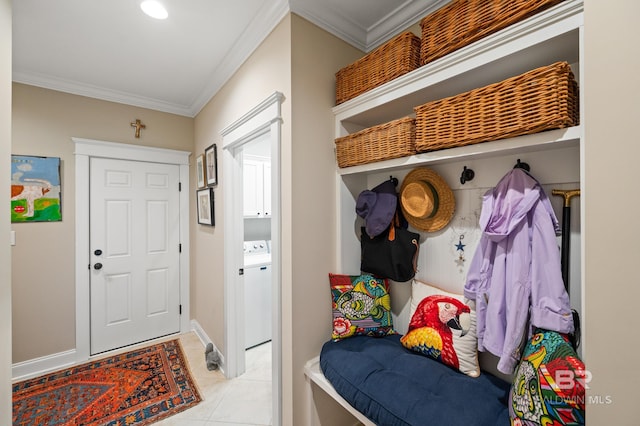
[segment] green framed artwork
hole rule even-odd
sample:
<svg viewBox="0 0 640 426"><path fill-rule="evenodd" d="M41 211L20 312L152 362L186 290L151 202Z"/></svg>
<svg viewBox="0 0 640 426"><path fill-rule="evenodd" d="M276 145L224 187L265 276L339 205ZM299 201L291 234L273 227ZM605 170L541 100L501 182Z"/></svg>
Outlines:
<svg viewBox="0 0 640 426"><path fill-rule="evenodd" d="M11 168L11 223L28 222L50 222L62 220L61 199L60 158L16 155L12 155Z"/></svg>

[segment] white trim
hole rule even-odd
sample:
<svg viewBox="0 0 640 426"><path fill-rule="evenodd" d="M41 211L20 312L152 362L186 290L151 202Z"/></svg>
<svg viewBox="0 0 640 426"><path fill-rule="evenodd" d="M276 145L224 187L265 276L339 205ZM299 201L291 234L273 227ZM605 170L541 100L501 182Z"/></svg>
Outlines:
<svg viewBox="0 0 640 426"><path fill-rule="evenodd" d="M191 322L191 330L197 335L203 346L203 350L210 343L213 345L214 349L219 355L220 359L219 364L219 368L222 373L225 374L225 360L224 356L219 349L215 344L209 337L197 320L193 319Z"/></svg>
<svg viewBox="0 0 640 426"><path fill-rule="evenodd" d="M132 351L140 348L171 339L180 337L181 332L159 337L151 340L134 344L125 348L121 348L91 356L87 359L80 359L77 354L77 350L70 350L33 359L17 363L12 365L12 381L15 382L29 379L67 368L71 368L92 360L114 355L126 351Z"/></svg>
<svg viewBox="0 0 640 426"><path fill-rule="evenodd" d="M90 358L90 317L89 302L90 298L89 279L89 254L90 250L88 237L89 227L89 161L91 157L111 158L124 160L152 162L178 165L182 189L179 196L180 210L180 241L182 245L182 252L180 258L180 299L182 307L182 314L180 320L180 333L190 330L190 313L189 292L190 288L189 195L189 160L190 152L109 142L72 137L75 147L75 181L76 185L75 202L75 247L76 321L76 362L84 362Z"/></svg>
<svg viewBox="0 0 640 426"><path fill-rule="evenodd" d="M70 350L61 352L21 362L12 365L12 381L18 381L25 380L74 365L77 360L76 350Z"/></svg>
<svg viewBox="0 0 640 426"><path fill-rule="evenodd" d="M89 208L88 203L90 191L89 186L89 169L90 157L86 155L76 155L75 162L75 181L76 187L75 202L76 206L75 211L75 258L76 330L76 362L82 362L89 359L90 353L90 309L89 305L90 295L89 283L90 279L90 271L88 267L90 263L90 251L88 235L89 229Z"/></svg>
<svg viewBox="0 0 640 426"><path fill-rule="evenodd" d="M282 406L281 401L282 387L281 372L282 368L281 337L282 306L281 295L281 177L280 145L281 141L281 105L285 98L281 92L275 92L243 116L221 131L223 151L223 171L228 187L224 192L224 223L226 223L224 245L224 310L226 365L226 377L233 378L244 371L244 320L238 307L239 301L243 299L242 277L238 274L238 270L243 267L243 254L242 163L242 145L262 135L268 134L271 144L272 219L271 217L272 283L273 316L272 321L272 380L273 424L280 424Z"/></svg>
<svg viewBox="0 0 640 426"><path fill-rule="evenodd" d="M63 369L71 367L78 364L78 359L77 350L74 349L16 363L12 365L12 381L16 382L29 379ZM190 321L184 330L190 330L194 332L201 342L204 349L208 343L212 343L215 349L220 355L220 369L224 374L224 357L220 351L212 341L196 319ZM164 340L169 336L164 336L157 339L139 344L133 345L132 349L141 346L151 344L156 341ZM90 358L82 361L87 361L93 357L88 357ZM100 354L101 357L107 354ZM186 331L181 331L181 334ZM173 335L178 337L180 335Z"/></svg>
<svg viewBox="0 0 640 426"><path fill-rule="evenodd" d="M259 134L264 133L264 129L269 128L274 121L280 123L281 119L280 105L284 100L284 95L278 91L274 93L248 112L242 117L221 131L223 139L223 148L228 149L232 147L237 147L253 139Z"/></svg>
<svg viewBox="0 0 640 426"><path fill-rule="evenodd" d="M72 137L72 141L76 144L74 153L76 156L83 155L93 157L113 158L125 160L142 161L171 164L185 165L189 165L189 158L191 152L153 147L110 142L97 140L78 138Z"/></svg>
<svg viewBox="0 0 640 426"><path fill-rule="evenodd" d="M587 275L586 268L587 262L586 255L587 254L585 232L587 228L588 219L586 213L586 199L588 193L586 189L586 159L585 155L587 138L584 124L582 124L580 138L580 189L582 194L579 198L580 208L580 219L581 227L580 232L581 236L580 241L580 302L580 322L581 326L580 345L577 350L579 357L587 353L587 347L588 343L586 338L585 331L586 320L588 315L586 307L586 279ZM584 24L579 27L579 58L585 58ZM579 64L579 78L578 87L585 88L585 61L581 60ZM579 96L580 123L585 123L585 96Z"/></svg>
<svg viewBox="0 0 640 426"><path fill-rule="evenodd" d="M186 105L161 99L148 97L131 93L124 92L81 82L77 80L71 80L25 71L13 72L13 81L16 82L82 96L160 111L183 116L194 117L197 113L192 105Z"/></svg>

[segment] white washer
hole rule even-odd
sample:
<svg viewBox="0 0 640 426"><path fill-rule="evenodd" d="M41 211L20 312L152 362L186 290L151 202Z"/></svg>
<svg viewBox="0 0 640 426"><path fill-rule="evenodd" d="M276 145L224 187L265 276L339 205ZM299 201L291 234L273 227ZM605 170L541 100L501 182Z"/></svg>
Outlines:
<svg viewBox="0 0 640 426"><path fill-rule="evenodd" d="M256 241L245 241L244 246L245 323L245 345L247 349L261 344L271 340L272 336L272 299L271 256L267 242L263 240Z"/></svg>
<svg viewBox="0 0 640 426"><path fill-rule="evenodd" d="M268 241L262 240L258 240L254 241L244 241L244 264L245 268L249 266L254 266L260 264L271 264L271 254L269 249L270 245Z"/></svg>

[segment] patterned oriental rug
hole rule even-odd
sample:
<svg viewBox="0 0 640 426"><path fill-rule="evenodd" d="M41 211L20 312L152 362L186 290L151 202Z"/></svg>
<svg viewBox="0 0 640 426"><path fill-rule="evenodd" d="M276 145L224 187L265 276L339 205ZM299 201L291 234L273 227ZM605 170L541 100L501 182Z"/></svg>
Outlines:
<svg viewBox="0 0 640 426"><path fill-rule="evenodd" d="M192 407L200 402L201 398L188 370L188 366L178 340L172 340L110 357L14 384L13 389L13 425L118 425L147 425Z"/></svg>

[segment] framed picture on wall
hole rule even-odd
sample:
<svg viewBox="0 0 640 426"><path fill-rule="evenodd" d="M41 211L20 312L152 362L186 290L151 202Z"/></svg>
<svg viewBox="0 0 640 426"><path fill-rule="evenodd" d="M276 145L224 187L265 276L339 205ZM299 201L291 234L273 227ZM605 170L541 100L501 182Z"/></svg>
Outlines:
<svg viewBox="0 0 640 426"><path fill-rule="evenodd" d="M212 144L212 145L205 149L206 176L206 181L208 186L213 186L217 185L217 148L216 144Z"/></svg>
<svg viewBox="0 0 640 426"><path fill-rule="evenodd" d="M205 156L201 154L196 157L196 172L197 184L197 188L204 188L206 185L205 181L206 177Z"/></svg>
<svg viewBox="0 0 640 426"><path fill-rule="evenodd" d="M61 159L57 157L47 157L16 155L11 155L11 223L28 222L53 222L62 220L61 199L62 190L60 173Z"/></svg>
<svg viewBox="0 0 640 426"><path fill-rule="evenodd" d="M214 193L212 188L205 188L197 190L197 207L198 223L204 225L215 226L214 207Z"/></svg>

